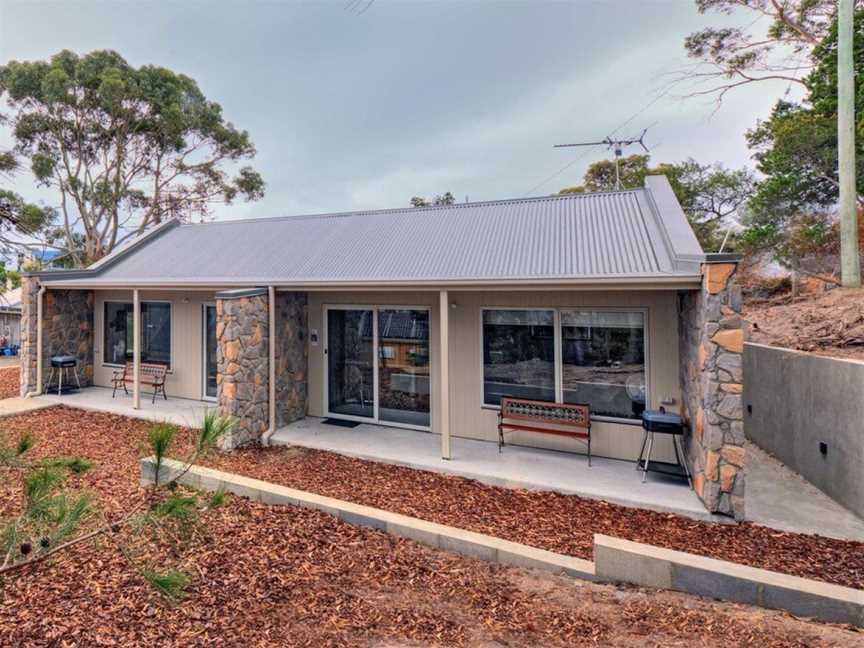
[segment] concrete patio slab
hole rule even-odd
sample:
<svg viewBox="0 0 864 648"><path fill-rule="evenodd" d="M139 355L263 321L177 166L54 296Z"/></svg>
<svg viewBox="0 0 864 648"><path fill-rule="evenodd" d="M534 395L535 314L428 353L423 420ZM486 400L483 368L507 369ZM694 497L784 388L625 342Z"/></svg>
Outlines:
<svg viewBox="0 0 864 648"><path fill-rule="evenodd" d="M761 449L751 443L747 445L745 510L747 519L759 524L786 531L827 536L842 539L864 541L864 521L832 499L812 484Z"/></svg>
<svg viewBox="0 0 864 648"><path fill-rule="evenodd" d="M26 413L54 406L54 403L45 402L32 398L28 399L20 397L15 397L0 400L0 417L12 416Z"/></svg>
<svg viewBox="0 0 864 648"><path fill-rule="evenodd" d="M442 460L440 454L440 436L435 434L367 424L349 428L326 424L323 419L308 417L276 431L271 442L280 445L293 445L335 452L349 456L466 477L491 485L534 490L546 490L604 500L621 505L674 513L701 520L730 521L709 513L686 483L650 473L644 485L632 462L592 457L592 467L587 466L587 456L515 446L506 446L500 455L495 443L451 437L452 459Z"/></svg>
<svg viewBox="0 0 864 648"><path fill-rule="evenodd" d="M215 407L215 403L169 397L168 401L157 398L156 403L151 403L150 396L141 396L141 409L135 410L132 405L132 397L119 393L112 399L112 389L98 387L88 387L76 392L72 392L61 395L47 394L28 399L35 403L44 403L48 406L61 404L86 410L104 412L157 422L167 422L186 427L199 427L207 409Z"/></svg>

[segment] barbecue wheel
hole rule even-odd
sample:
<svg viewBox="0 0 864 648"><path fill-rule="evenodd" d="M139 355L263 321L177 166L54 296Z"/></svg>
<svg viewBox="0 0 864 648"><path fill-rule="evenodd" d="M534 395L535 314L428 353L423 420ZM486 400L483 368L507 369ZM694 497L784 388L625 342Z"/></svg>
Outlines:
<svg viewBox="0 0 864 648"><path fill-rule="evenodd" d="M48 548L50 545L50 538L46 536L45 536L41 538L40 543L41 547L44 548Z"/></svg>
<svg viewBox="0 0 864 648"><path fill-rule="evenodd" d="M31 552L31 545L29 542L25 542L20 544L20 552L21 554L26 556L27 555Z"/></svg>

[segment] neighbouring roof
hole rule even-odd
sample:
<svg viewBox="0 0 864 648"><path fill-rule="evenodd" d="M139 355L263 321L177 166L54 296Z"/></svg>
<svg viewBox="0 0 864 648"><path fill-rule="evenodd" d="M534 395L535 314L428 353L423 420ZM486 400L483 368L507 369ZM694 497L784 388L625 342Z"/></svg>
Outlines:
<svg viewBox="0 0 864 648"><path fill-rule="evenodd" d="M649 282L697 277L704 255L665 177L648 177L645 188L609 193L577 194L427 207L189 224L168 223L84 271L39 273L44 283L89 286L216 286L295 285L450 284L543 282Z"/></svg>

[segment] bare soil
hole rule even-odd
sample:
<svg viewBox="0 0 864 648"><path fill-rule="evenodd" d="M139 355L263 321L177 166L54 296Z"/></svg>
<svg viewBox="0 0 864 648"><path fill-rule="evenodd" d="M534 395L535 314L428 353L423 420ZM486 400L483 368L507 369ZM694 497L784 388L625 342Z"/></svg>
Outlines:
<svg viewBox="0 0 864 648"><path fill-rule="evenodd" d="M799 350L825 356L864 360L864 289L834 289L827 292L812 288L803 290L799 298L793 301L788 293L761 300L749 300L745 305L743 315L749 323L749 341Z"/></svg>
<svg viewBox="0 0 864 648"><path fill-rule="evenodd" d="M290 507L272 507L233 496L207 519L210 532L188 549L188 570L194 575L191 590L178 604L165 604L106 540L82 546L0 584L0 646L417 646L440 645L501 646L712 646L795 647L864 646L864 635L852 629L810 622L781 613L672 593L598 585L485 563L440 552L374 530L355 528L320 512ZM111 518L144 496L138 482L138 458L144 455L147 423L112 415L57 408L0 420L0 434L10 440L26 429L36 436L35 456L78 455L94 461L94 469L72 480L71 486L93 489L104 515ZM20 472L0 467L0 516L12 515L20 505ZM371 476L362 471L349 477L355 484ZM280 455L267 453L274 463Z"/></svg>

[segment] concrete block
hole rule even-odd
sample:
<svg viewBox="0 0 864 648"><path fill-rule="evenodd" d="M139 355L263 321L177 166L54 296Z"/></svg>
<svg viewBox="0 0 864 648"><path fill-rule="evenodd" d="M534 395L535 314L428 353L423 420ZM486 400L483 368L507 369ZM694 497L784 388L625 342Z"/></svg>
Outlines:
<svg viewBox="0 0 864 648"><path fill-rule="evenodd" d="M296 500L289 497L286 494L279 491L275 491L270 489L262 489L259 493L258 501L268 505L300 505Z"/></svg>
<svg viewBox="0 0 864 648"><path fill-rule="evenodd" d="M346 510L339 510L338 515L339 519L349 524L356 526L367 527L386 531L387 523L379 517L361 512Z"/></svg>
<svg viewBox="0 0 864 648"><path fill-rule="evenodd" d="M672 582L671 589L712 598L732 601L754 605L758 605L760 592L759 584L753 581L734 576L684 564L670 563L672 570Z"/></svg>
<svg viewBox="0 0 864 648"><path fill-rule="evenodd" d="M655 547L641 544L597 534L594 540L594 558L596 575L603 580L626 582L648 587L668 589L672 588L672 567L671 562L655 552Z"/></svg>
<svg viewBox="0 0 864 648"><path fill-rule="evenodd" d="M824 621L834 623L844 623L864 627L864 603L851 600L847 597L838 598L830 593L821 594L803 591L799 589L766 584L759 603L762 607L786 610L798 616L812 617ZM827 583L825 588L831 588Z"/></svg>
<svg viewBox="0 0 864 648"><path fill-rule="evenodd" d="M829 622L848 623L864 627L864 591L844 587L686 553L599 535L595 535L595 566L598 577L605 579L676 590L688 593L775 609L785 610L797 615L810 617Z"/></svg>
<svg viewBox="0 0 864 648"><path fill-rule="evenodd" d="M392 535L403 537L434 548L440 548L440 535L435 529L411 523L401 523L393 521L388 521L386 525L386 531Z"/></svg>
<svg viewBox="0 0 864 648"><path fill-rule="evenodd" d="M440 549L458 554L491 562L497 562L498 552L497 548L488 544L480 544L466 532L459 529L452 528L448 528L448 533L440 536L439 543Z"/></svg>

